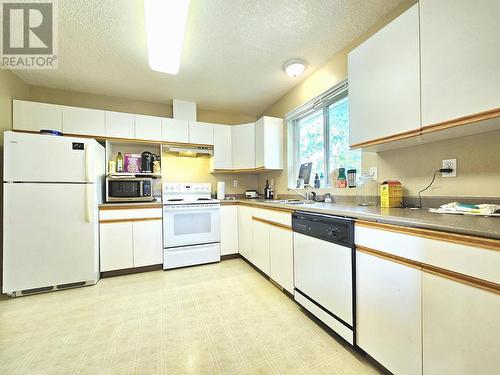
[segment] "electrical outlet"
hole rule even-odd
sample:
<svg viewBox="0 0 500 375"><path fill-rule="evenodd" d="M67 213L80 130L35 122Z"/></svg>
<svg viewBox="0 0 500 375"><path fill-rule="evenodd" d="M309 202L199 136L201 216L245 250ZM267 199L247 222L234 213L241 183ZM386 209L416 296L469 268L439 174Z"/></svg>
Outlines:
<svg viewBox="0 0 500 375"><path fill-rule="evenodd" d="M233 187L237 187L238 185L238 180L233 180Z"/></svg>
<svg viewBox="0 0 500 375"><path fill-rule="evenodd" d="M369 172L373 177L373 180L376 181L378 180L378 167L370 167Z"/></svg>
<svg viewBox="0 0 500 375"><path fill-rule="evenodd" d="M457 159L448 159L442 161L442 168L448 168L453 169L453 171L448 173L442 172L442 177L456 177L457 175Z"/></svg>

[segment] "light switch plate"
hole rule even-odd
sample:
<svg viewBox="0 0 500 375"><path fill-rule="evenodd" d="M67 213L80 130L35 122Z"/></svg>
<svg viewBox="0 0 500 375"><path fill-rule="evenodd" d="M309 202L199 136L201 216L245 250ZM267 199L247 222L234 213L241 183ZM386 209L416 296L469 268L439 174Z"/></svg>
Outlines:
<svg viewBox="0 0 500 375"><path fill-rule="evenodd" d="M374 166L376 167L370 167L369 172L373 177L373 180L376 181L378 180L378 167Z"/></svg>

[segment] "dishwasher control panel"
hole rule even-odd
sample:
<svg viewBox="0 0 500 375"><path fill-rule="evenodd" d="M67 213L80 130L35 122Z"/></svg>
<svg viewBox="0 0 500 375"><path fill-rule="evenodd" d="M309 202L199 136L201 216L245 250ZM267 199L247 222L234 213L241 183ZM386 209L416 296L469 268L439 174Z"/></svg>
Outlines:
<svg viewBox="0 0 500 375"><path fill-rule="evenodd" d="M352 219L333 216L312 214L300 212L295 212L292 217L292 225L293 231L316 238L348 247L352 248L354 244L354 222Z"/></svg>

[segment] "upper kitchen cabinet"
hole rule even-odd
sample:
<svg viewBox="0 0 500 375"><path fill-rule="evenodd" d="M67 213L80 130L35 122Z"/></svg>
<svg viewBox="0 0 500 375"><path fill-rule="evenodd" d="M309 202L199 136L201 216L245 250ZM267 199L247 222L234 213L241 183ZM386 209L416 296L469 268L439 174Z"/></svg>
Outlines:
<svg viewBox="0 0 500 375"><path fill-rule="evenodd" d="M249 123L247 124L235 125L231 127L232 135L232 159L233 169L255 169L255 123Z"/></svg>
<svg viewBox="0 0 500 375"><path fill-rule="evenodd" d="M255 123L255 164L256 168L273 169L283 169L283 120L279 118L264 116Z"/></svg>
<svg viewBox="0 0 500 375"><path fill-rule="evenodd" d="M122 138L133 139L135 133L134 125L135 121L134 118L134 114L106 111L105 114L105 133L106 137L118 138Z"/></svg>
<svg viewBox="0 0 500 375"><path fill-rule="evenodd" d="M13 130L37 131L37 132L43 129L48 129L62 131L62 110L61 106L57 105L19 100L13 100Z"/></svg>
<svg viewBox="0 0 500 375"><path fill-rule="evenodd" d="M189 143L195 144L212 145L214 144L213 124L209 123L193 121L189 121Z"/></svg>
<svg viewBox="0 0 500 375"><path fill-rule="evenodd" d="M135 114L135 139L157 141L162 141L162 118L154 116L142 115Z"/></svg>
<svg viewBox="0 0 500 375"><path fill-rule="evenodd" d="M232 161L232 142L231 125L216 125L216 123L213 127L213 134L214 156L212 160L212 169L231 169L233 164Z"/></svg>
<svg viewBox="0 0 500 375"><path fill-rule="evenodd" d="M162 140L166 142L185 143L189 143L189 123L187 120L183 120L168 118L162 118Z"/></svg>
<svg viewBox="0 0 500 375"><path fill-rule="evenodd" d="M409 137L420 134L420 75L419 52L419 19L418 4L409 9L355 49L349 53L348 62L349 99L350 117L350 142L352 148L361 147L376 143Z"/></svg>
<svg viewBox="0 0 500 375"><path fill-rule="evenodd" d="M105 111L100 110L76 107L62 106L62 114L63 132L67 134L73 134L93 136L101 137L105 136L106 131L105 128Z"/></svg>
<svg viewBox="0 0 500 375"><path fill-rule="evenodd" d="M470 1L466 0L420 0L422 106L422 123L424 132L426 127L456 120L465 117L481 119L500 115L500 70L498 64L500 60L500 35L498 23L500 18L500 2L488 0ZM486 110L494 113L485 114Z"/></svg>

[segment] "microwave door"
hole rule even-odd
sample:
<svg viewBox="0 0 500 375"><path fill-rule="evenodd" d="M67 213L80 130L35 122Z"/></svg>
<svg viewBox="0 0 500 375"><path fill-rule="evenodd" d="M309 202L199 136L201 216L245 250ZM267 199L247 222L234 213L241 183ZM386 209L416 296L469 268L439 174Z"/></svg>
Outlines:
<svg viewBox="0 0 500 375"><path fill-rule="evenodd" d="M219 242L220 238L220 225L219 208L169 208L167 205L164 209L164 239L166 248L174 247Z"/></svg>

